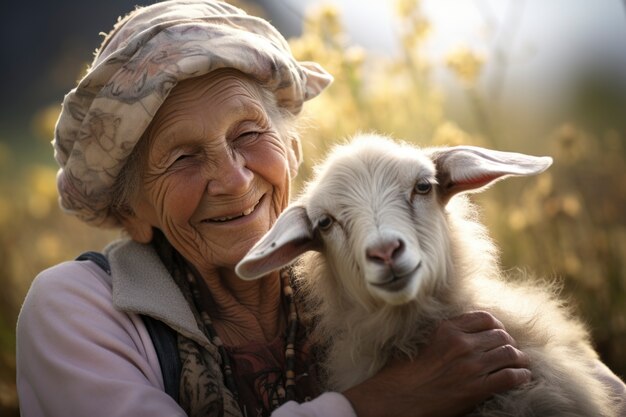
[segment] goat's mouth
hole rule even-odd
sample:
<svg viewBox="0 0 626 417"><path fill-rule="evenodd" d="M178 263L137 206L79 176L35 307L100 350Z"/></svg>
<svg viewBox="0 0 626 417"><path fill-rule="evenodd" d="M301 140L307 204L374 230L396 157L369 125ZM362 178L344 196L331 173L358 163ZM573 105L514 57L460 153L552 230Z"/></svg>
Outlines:
<svg viewBox="0 0 626 417"><path fill-rule="evenodd" d="M421 265L421 260L415 267L415 268L408 272L398 274L391 270L390 274L386 280L379 282L374 283L370 282L369 284L376 288L384 290L390 292L397 292L403 290L412 280L416 272L420 269Z"/></svg>

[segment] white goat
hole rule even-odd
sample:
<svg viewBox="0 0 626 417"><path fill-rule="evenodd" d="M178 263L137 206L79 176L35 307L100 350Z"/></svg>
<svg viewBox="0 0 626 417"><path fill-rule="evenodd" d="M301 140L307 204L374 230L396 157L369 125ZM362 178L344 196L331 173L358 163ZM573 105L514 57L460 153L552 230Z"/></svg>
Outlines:
<svg viewBox="0 0 626 417"><path fill-rule="evenodd" d="M539 174L552 164L551 158L496 151L475 147L457 147L420 149L373 135L366 135L334 150L299 199L285 210L268 233L257 243L237 266L237 272L243 279L254 279L291 263L304 253L297 274L308 307L318 319L316 334L320 342L328 346L328 358L325 364L329 389L344 390L375 374L395 353L415 354L439 320L475 310L492 311L531 359L532 383L486 401L472 416L615 416L615 404L607 388L593 375L597 357L591 346L588 333L569 313L545 284L515 283L505 279L498 266L497 250L478 221L467 198L456 194L480 190L506 176Z"/></svg>

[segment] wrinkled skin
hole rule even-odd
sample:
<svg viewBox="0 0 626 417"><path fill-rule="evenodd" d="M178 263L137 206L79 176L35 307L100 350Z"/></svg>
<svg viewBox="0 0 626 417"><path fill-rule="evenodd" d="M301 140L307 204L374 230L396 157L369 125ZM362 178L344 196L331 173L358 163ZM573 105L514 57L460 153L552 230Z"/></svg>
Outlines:
<svg viewBox="0 0 626 417"><path fill-rule="evenodd" d="M258 87L250 80L232 70L212 72L209 76L185 81L176 86L157 113L148 130L149 150L143 165L142 189L132 205L135 215L125 219L126 228L135 240L148 243L152 237L152 226L160 229L175 248L201 272L215 301L215 310L211 312L217 329L226 343L239 344L249 341L271 340L278 332L283 318L279 311L280 285L275 275L251 285L238 279L233 272L234 266L260 237L265 233L288 202L291 176L297 168L294 150L286 146L265 109Z"/></svg>
<svg viewBox="0 0 626 417"><path fill-rule="evenodd" d="M219 335L228 346L272 340L285 326L284 314L281 310L279 278L274 274L255 281L242 281L234 273L235 265L272 225L289 200L289 184L297 169L295 150L285 145L265 110L258 90L252 82L233 71L217 71L208 76L183 82L176 86L156 115L148 131L149 151L146 157L141 190L132 203L133 214L122 220L132 238L140 242L150 242L153 227L159 228L176 249L200 271L215 303L209 312ZM360 416L449 416L462 415L495 392L507 390L530 379L526 357L513 347L514 343L504 331L493 332L502 325L486 313L477 313L441 323L427 348L412 362L398 359L375 376L344 393ZM226 221L222 219L238 215L253 208L252 214Z"/></svg>

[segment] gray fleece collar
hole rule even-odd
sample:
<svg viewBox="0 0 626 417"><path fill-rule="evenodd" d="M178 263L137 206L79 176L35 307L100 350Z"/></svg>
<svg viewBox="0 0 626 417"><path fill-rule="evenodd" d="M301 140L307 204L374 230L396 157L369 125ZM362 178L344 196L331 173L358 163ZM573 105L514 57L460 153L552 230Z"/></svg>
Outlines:
<svg viewBox="0 0 626 417"><path fill-rule="evenodd" d="M208 340L199 328L193 314L185 298L154 250L150 245L141 244L128 239L116 241L107 246L104 251L110 263L112 276L112 295L113 305L119 310L141 314L148 315L162 321L176 331L206 347L211 346Z"/></svg>

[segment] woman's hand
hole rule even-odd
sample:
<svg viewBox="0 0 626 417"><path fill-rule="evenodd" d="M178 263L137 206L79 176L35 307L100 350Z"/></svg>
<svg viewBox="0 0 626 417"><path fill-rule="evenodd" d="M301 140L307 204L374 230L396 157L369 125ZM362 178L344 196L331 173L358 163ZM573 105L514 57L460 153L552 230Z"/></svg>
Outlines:
<svg viewBox="0 0 626 417"><path fill-rule="evenodd" d="M464 415L494 394L507 391L531 380L528 357L516 348L516 342L505 330L501 322L489 313L479 311L466 314L440 323L433 333L430 341L413 360L394 359L374 377L344 392L359 417L382 416L435 416L440 417Z"/></svg>

